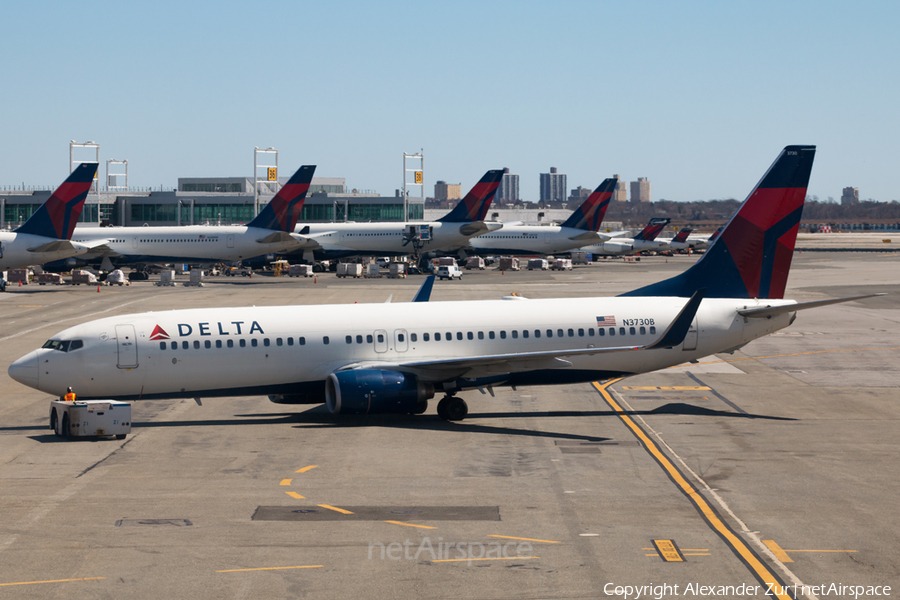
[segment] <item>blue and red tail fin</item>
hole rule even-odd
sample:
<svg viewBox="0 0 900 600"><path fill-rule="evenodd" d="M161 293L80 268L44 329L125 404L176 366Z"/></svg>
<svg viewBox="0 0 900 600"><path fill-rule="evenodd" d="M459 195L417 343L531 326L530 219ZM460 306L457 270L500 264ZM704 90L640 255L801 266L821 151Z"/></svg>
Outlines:
<svg viewBox="0 0 900 600"><path fill-rule="evenodd" d="M504 173L503 170L489 170L481 179L455 207L451 212L437 220L441 222L452 222L465 223L475 221L483 221L486 217L491 204Z"/></svg>
<svg viewBox="0 0 900 600"><path fill-rule="evenodd" d="M700 260L684 273L664 281L623 294L625 296L689 296L698 289L707 288L707 298L783 298L816 149L810 146L789 146L785 148Z"/></svg>
<svg viewBox="0 0 900 600"><path fill-rule="evenodd" d="M646 227L638 234L633 238L636 240L640 240L653 241L665 228L671 220L670 218L664 218L659 217L655 218L651 218Z"/></svg>
<svg viewBox="0 0 900 600"><path fill-rule="evenodd" d="M577 210L563 223L561 227L567 227L595 232L599 230L606 213L618 180L614 178L608 178L602 182Z"/></svg>
<svg viewBox="0 0 900 600"><path fill-rule="evenodd" d="M707 241L707 244L713 244L711 243L720 236L722 231L724 230L724 226L720 227L716 230L716 231L711 234Z"/></svg>
<svg viewBox="0 0 900 600"><path fill-rule="evenodd" d="M673 237L672 242L675 243L685 243L688 238L690 233L692 232L692 228L688 227L684 227Z"/></svg>
<svg viewBox="0 0 900 600"><path fill-rule="evenodd" d="M295 226L310 186L316 167L315 165L304 165L299 168L290 179L252 221L247 226L286 232L291 233Z"/></svg>
<svg viewBox="0 0 900 600"><path fill-rule="evenodd" d="M83 209L84 203L97 173L98 163L86 162L75 168L70 175L55 191L32 215L28 220L15 230L18 233L32 234L52 238L70 240Z"/></svg>

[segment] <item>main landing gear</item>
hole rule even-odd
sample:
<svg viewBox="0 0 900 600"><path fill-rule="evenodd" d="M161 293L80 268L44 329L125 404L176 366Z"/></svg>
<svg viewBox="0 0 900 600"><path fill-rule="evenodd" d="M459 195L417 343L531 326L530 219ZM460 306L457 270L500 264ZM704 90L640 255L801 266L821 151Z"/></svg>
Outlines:
<svg viewBox="0 0 900 600"><path fill-rule="evenodd" d="M442 398L439 402L437 408L438 415L444 420L453 421L461 421L468 415L468 408L466 403L463 399L448 395Z"/></svg>

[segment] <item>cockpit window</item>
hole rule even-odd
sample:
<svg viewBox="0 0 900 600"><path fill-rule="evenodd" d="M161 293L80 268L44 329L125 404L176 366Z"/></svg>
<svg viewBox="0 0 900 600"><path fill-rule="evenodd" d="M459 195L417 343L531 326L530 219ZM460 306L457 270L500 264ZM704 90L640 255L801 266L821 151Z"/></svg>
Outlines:
<svg viewBox="0 0 900 600"><path fill-rule="evenodd" d="M46 348L68 352L70 344L70 341L53 340L51 339L46 342L41 348Z"/></svg>
<svg viewBox="0 0 900 600"><path fill-rule="evenodd" d="M56 340L50 339L41 347L66 352L79 349L83 347L83 340Z"/></svg>

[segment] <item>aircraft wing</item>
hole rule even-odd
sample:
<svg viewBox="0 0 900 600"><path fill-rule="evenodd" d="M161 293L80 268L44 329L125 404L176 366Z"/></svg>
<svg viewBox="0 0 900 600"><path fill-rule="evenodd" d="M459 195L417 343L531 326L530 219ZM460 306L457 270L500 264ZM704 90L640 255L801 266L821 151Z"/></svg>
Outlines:
<svg viewBox="0 0 900 600"><path fill-rule="evenodd" d="M479 221L473 221L462 225L459 230L461 234L468 237L472 237L493 231L499 230L503 227L503 223Z"/></svg>
<svg viewBox="0 0 900 600"><path fill-rule="evenodd" d="M597 348L592 347L561 350L458 357L446 359L400 362L366 362L347 365L339 370L366 369L396 370L414 374L424 381L445 381L464 376L485 376L539 369L564 368L573 365L565 358L583 355L592 355L669 348L682 344L705 293L705 289L700 289L691 297L669 326L655 342L642 346L624 346Z"/></svg>

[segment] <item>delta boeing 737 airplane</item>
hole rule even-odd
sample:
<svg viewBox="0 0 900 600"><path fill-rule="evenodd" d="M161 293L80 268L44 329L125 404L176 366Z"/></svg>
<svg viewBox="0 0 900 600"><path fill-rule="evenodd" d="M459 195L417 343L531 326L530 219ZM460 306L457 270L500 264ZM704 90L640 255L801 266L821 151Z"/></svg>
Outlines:
<svg viewBox="0 0 900 600"><path fill-rule="evenodd" d="M816 147L791 145L782 152L706 254L685 273L618 297L527 299L515 296L497 300L267 307L204 308L108 317L66 329L13 363L7 371L14 380L58 397L71 385L82 399L134 400L268 395L274 403L323 404L334 414L422 413L437 392L445 394L436 410L443 419L462 420L469 410L457 393L476 388L580 383L645 373L717 353L730 351L792 324L798 310L856 299L847 298L798 304L783 297Z"/></svg>

